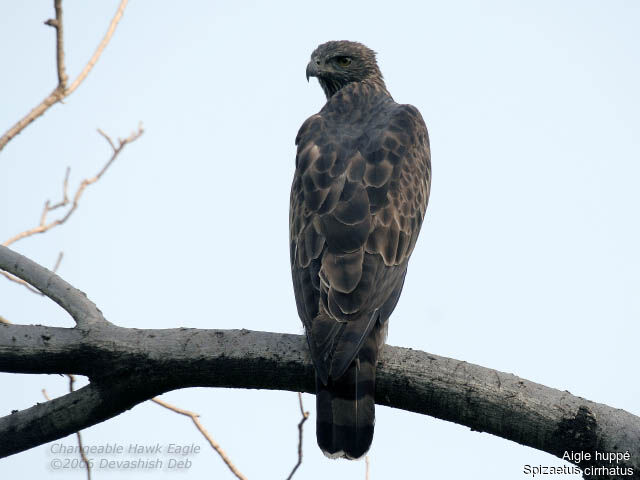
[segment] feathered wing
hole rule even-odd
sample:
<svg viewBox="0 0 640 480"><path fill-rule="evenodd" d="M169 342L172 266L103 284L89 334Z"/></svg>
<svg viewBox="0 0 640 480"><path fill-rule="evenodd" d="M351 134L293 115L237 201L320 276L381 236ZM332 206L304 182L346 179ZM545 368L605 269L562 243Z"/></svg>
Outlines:
<svg viewBox="0 0 640 480"><path fill-rule="evenodd" d="M417 109L408 105L398 105L388 96L367 95L366 87L356 85L336 93L319 114L311 117L303 124L296 140L298 148L290 209L290 248L293 283L299 315L303 322L317 374L317 435L319 445L327 455L358 458L366 453L372 440L374 420L375 365L386 331L386 323L400 296L409 257L414 247L426 209L430 182L430 156L427 129Z"/></svg>

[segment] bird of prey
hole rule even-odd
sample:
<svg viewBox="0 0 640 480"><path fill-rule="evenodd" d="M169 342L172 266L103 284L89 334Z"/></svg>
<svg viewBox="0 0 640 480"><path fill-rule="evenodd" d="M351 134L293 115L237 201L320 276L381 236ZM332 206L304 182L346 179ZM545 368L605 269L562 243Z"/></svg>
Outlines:
<svg viewBox="0 0 640 480"><path fill-rule="evenodd" d="M430 188L431 171L428 132L420 113L415 107L396 103L386 88L373 51L360 43L347 41L330 41L316 48L306 69L307 80L316 76L328 100L322 109L304 122L296 137L296 166L290 198L290 258L297 309L303 324L316 373L317 397L317 440L322 451L331 458L358 459L367 452L372 442L375 417L374 407L375 371L379 352L385 340L388 320L397 303L403 286L409 258L414 248L426 210Z"/></svg>

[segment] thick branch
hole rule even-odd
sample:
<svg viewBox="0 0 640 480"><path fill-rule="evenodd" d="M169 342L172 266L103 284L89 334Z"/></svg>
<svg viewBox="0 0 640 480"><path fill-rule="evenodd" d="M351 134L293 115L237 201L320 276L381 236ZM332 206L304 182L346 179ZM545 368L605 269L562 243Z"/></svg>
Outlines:
<svg viewBox="0 0 640 480"><path fill-rule="evenodd" d="M72 373L90 376L92 384L65 396L0 419L0 439L10 435L12 442L0 442L0 456L5 456L51 441L115 416L138 403L170 390L196 386L275 389L314 393L314 373L303 336L262 332L184 329L156 330L127 329L110 325L83 333L74 329L0 324L0 371L21 373ZM640 479L640 418L625 411L593 402L501 372L419 351L386 346L377 369L376 401L380 404L428 415L465 425L477 431L484 431L561 457L565 451L629 452L632 458L623 465L633 468Z"/></svg>
<svg viewBox="0 0 640 480"><path fill-rule="evenodd" d="M90 426L115 416L150 398L159 392L150 389L152 385L137 385L135 389L127 389L127 383L131 379L118 377L98 383L89 385L66 395L7 416L0 419L0 438L12 440L0 442L0 450L4 450L3 457L79 431L84 427L73 427L80 423ZM47 439L43 443L37 439L40 435ZM15 441L19 442L17 448L10 447ZM66 432L59 436L56 432ZM121 393L128 390L126 396Z"/></svg>
<svg viewBox="0 0 640 480"><path fill-rule="evenodd" d="M32 285L57 303L69 313L80 328L86 328L101 323L107 323L99 309L88 299L84 293L67 283L53 272L4 246L0 245L0 269L10 273Z"/></svg>

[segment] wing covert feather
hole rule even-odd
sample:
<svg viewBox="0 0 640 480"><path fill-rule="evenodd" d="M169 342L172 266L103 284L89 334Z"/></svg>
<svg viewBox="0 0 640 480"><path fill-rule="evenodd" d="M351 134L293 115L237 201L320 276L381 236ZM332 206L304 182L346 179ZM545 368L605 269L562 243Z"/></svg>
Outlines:
<svg viewBox="0 0 640 480"><path fill-rule="evenodd" d="M316 367L324 375L336 375L345 369L357 354L363 339L371 329L372 317L384 324L394 308L401 291L408 260L414 248L427 206L431 174L429 141L426 127L418 109L409 105L398 105L387 95L376 97L362 85L344 87L330 99L321 112L306 120L297 135L296 171L290 197L290 242L292 275L299 314L303 321Z"/></svg>

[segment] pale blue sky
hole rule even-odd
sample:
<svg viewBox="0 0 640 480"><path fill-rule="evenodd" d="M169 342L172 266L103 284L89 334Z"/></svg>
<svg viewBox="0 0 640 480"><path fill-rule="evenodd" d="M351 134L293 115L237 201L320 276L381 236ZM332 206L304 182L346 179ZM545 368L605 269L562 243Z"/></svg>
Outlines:
<svg viewBox="0 0 640 480"><path fill-rule="evenodd" d="M143 120L147 133L123 153L101 182L87 190L77 213L63 228L16 244L14 249L50 267L61 249L66 253L59 275L87 293L113 323L138 328L237 328L300 333L288 268L288 195L294 167L294 138L301 123L323 105L324 97L315 79L308 84L303 76L310 52L320 43L334 39L359 40L379 52L379 63L395 100L418 106L429 128L432 146L433 190L425 224L412 259L402 298L391 320L388 342L491 367L638 414L637 350L640 314L640 230L638 221L640 164L640 52L640 4L633 0L354 2L131 2L113 40L87 81L62 105L57 105L0 152L0 241L36 224L45 198L57 199L66 165L72 166L71 187L99 170L111 152L95 128L123 138ZM468 428L402 411L379 407L371 458L371 480L401 475L416 478L524 479L523 464L562 465L559 459ZM285 478L296 460L298 409L295 393L191 388L162 396L167 400L200 413L204 424L248 478ZM53 30L41 23L53 15L52 1L6 3L1 10L0 131L4 131L52 90L56 82ZM95 471L94 478L233 478L188 420L148 403L84 432L85 444L194 442L204 447L187 473ZM99 42L119 2L64 2L68 73L74 79ZM0 280L0 314L14 322L72 326L72 322L55 304ZM61 376L2 376L1 415L41 402L43 386L52 396L64 393L67 384ZM329 461L316 448L313 415L305 430L305 459L296 479L364 478L364 462ZM47 445L0 461L0 469L9 478L84 478L84 472L51 472ZM314 396L304 395L305 407L314 413Z"/></svg>

